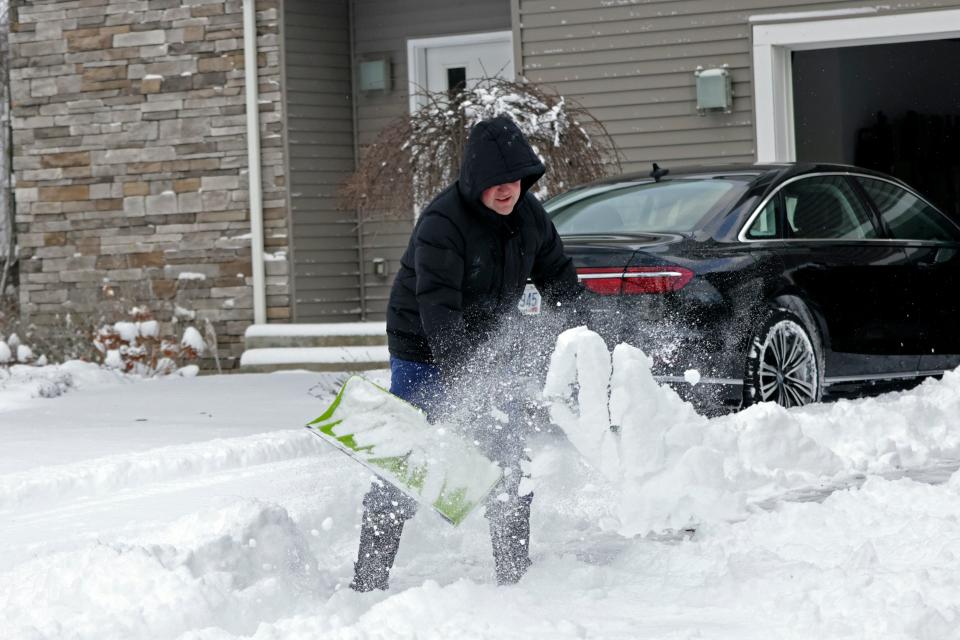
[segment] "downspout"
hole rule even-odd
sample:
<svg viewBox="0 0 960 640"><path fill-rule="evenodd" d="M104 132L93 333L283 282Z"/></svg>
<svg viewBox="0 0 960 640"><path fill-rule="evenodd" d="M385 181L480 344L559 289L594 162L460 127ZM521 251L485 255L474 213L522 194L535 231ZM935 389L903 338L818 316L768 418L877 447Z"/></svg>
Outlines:
<svg viewBox="0 0 960 640"><path fill-rule="evenodd" d="M15 254L16 243L14 237L14 219L13 210L14 200L12 193L10 177L13 157L10 130L10 115L11 107L9 97L10 78L9 69L10 65L9 28L9 3L5 4L0 0L0 265L0 304L5 298L7 284Z"/></svg>
<svg viewBox="0 0 960 640"><path fill-rule="evenodd" d="M514 78L519 82L526 82L524 72L523 61L521 16L520 7L520 0L511 0L511 22L514 68Z"/></svg>
<svg viewBox="0 0 960 640"><path fill-rule="evenodd" d="M266 324L263 212L262 199L258 83L257 36L255 0L243 0L244 63L245 77L248 150L248 188L250 209L251 248L254 318L254 324Z"/></svg>

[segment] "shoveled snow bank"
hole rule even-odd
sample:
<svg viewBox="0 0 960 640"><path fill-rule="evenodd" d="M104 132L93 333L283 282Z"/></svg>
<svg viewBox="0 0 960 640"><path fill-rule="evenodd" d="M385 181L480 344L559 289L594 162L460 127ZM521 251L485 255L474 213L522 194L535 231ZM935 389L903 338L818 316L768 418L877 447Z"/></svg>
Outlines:
<svg viewBox="0 0 960 640"><path fill-rule="evenodd" d="M0 368L0 413L16 409L28 404L32 398L50 398L59 396L73 389L130 383L140 379L133 376L125 376L116 371L104 368L92 363L77 361L69 361L63 364L39 367L24 365L15 365L8 368Z"/></svg>
<svg viewBox="0 0 960 640"><path fill-rule="evenodd" d="M316 438L302 429L266 433L238 438L208 440L200 443L157 448L140 453L116 455L15 473L0 475L0 513L28 501L34 506L39 502L67 499L71 497L100 495L122 489L170 479L181 478L318 454L322 446Z"/></svg>
<svg viewBox="0 0 960 640"><path fill-rule="evenodd" d="M0 588L0 636L7 630L21 635L3 637L42 638L174 638L191 629L215 625L239 634L253 632L259 624L276 619L276 615L324 583L304 534L283 508L246 500L218 510L185 517L154 533L151 538L165 542L123 541L90 545L80 550L47 555L24 562L5 575Z"/></svg>
<svg viewBox="0 0 960 640"><path fill-rule="evenodd" d="M951 372L941 381L931 380L909 394L892 394L874 399L819 405L791 411L767 402L735 414L711 420L699 415L670 388L657 384L650 371L650 360L640 350L625 344L617 346L611 358L600 336L583 327L562 333L552 358L544 394L552 401L551 417L585 458L604 474L619 497L617 530L628 535L746 518L759 504L792 492L847 485L864 473L881 474L925 467L942 461L960 459L960 372Z"/></svg>
<svg viewBox="0 0 960 640"><path fill-rule="evenodd" d="M742 522L705 525L692 539L666 541L604 538L578 513L555 514L545 500L534 517L534 565L519 586L502 588L478 577L472 567L487 560L483 530L458 532L418 516L409 526L393 591L359 595L345 588L357 530L347 522L323 528L318 514L332 507L346 513L357 495L328 500L297 516L281 506L241 498L227 506L185 516L147 533L92 542L74 550L28 558L0 576L0 632L23 638L230 640L318 640L341 638L661 638L762 639L772 638L906 638L940 640L955 638L960 606L956 598L960 568L960 476L935 487L908 480L869 479L861 488L839 491L820 503L787 503ZM549 532L562 539L545 538L544 524L555 524L559 515L566 528Z"/></svg>
<svg viewBox="0 0 960 640"><path fill-rule="evenodd" d="M743 640L778 638L956 640L960 610L960 472L942 485L868 475L901 465L927 474L956 450L953 423L960 391L956 373L904 394L786 411L768 406L712 421L697 419L676 397L644 378L644 359L622 348L610 362L615 398L601 398L620 428L619 474L652 505L647 515L624 511L627 493L586 463L566 439L543 431L530 440L536 483L530 545L534 565L518 586L495 586L486 521L477 514L454 529L426 510L407 524L389 591L358 595L347 588L357 547L360 502L370 483L369 473L304 430L303 436L321 449L272 462L257 429L295 448L294 429L324 409L333 381L302 373L167 379L115 388L75 388L62 399L28 398L19 410L0 415L0 481L14 476L37 483L57 472L77 482L42 489L31 499L10 503L0 518L0 638L95 640L279 640L365 638L621 638ZM701 518L696 532L623 537L624 514L681 527L684 515L705 513L704 485L715 476L727 494L748 496L736 522ZM52 424L59 429L37 429L35 446L52 452L31 462L27 426ZM849 479L864 472L863 484L831 492L821 477ZM96 460L114 469L103 484L88 481ZM821 501L752 500L787 487L787 494ZM661 483L666 496L659 503L651 482L666 475L682 484ZM712 455L724 460L719 471L695 463ZM245 451L232 467L220 450ZM151 480L149 460L162 461L162 471ZM635 476L624 443L639 457ZM321 401L305 392L319 381ZM576 393L570 393L570 414L577 417Z"/></svg>

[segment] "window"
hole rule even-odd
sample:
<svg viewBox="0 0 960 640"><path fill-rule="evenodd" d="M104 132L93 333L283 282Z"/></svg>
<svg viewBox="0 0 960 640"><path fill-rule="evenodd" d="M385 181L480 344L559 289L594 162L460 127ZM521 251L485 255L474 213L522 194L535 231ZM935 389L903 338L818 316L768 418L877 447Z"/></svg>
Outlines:
<svg viewBox="0 0 960 640"><path fill-rule="evenodd" d="M779 237L779 233L777 217L776 196L766 204L752 224L747 234L747 238L752 239L775 239Z"/></svg>
<svg viewBox="0 0 960 640"><path fill-rule="evenodd" d="M830 239L855 240L877 238L878 234L869 214L849 184L843 176L818 176L798 180L785 186L782 190L785 208L787 237L801 239Z"/></svg>
<svg viewBox="0 0 960 640"><path fill-rule="evenodd" d="M668 232L688 232L698 227L703 220L721 208L733 203L744 192L747 182L734 177L703 179L677 179L639 184L621 185L577 192L569 197L561 196L546 206L559 232L566 235L581 234Z"/></svg>
<svg viewBox="0 0 960 640"><path fill-rule="evenodd" d="M466 86L466 67L451 67L446 69L447 77L447 91L448 97L452 99L465 90Z"/></svg>
<svg viewBox="0 0 960 640"><path fill-rule="evenodd" d="M857 177L875 204L883 220L894 238L933 241L960 241L960 230L941 213L910 192L892 183L881 180Z"/></svg>

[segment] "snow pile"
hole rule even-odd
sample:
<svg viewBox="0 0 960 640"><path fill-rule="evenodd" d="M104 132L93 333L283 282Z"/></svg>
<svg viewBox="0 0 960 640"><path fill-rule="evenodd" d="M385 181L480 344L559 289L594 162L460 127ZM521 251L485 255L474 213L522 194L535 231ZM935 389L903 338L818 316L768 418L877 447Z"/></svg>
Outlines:
<svg viewBox="0 0 960 640"><path fill-rule="evenodd" d="M0 368L0 413L12 410L28 404L31 398L53 398L61 395L72 389L125 383L133 380L114 371L104 369L95 364L78 361L69 361L61 365L52 365L40 367L21 365L14 365L8 368Z"/></svg>
<svg viewBox="0 0 960 640"><path fill-rule="evenodd" d="M307 595L309 601L317 596L310 593L323 583L305 536L283 508L246 500L214 512L200 513L180 519L151 537L163 543L117 541L95 544L76 551L52 554L24 562L0 580L0 634L11 631L24 638L174 638L194 628L216 626L240 635L252 634L260 623L274 620L278 612Z"/></svg>
<svg viewBox="0 0 960 640"><path fill-rule="evenodd" d="M960 457L960 372L949 373L941 382L929 381L911 394L892 394L881 398L814 406L790 411L771 403L757 405L739 413L711 420L699 415L670 388L657 384L650 371L651 360L638 349L624 344L617 346L611 358L600 336L582 327L562 333L552 359L543 394L551 401L551 419L564 431L577 450L612 483L618 496L618 531L630 535L746 518L758 505L793 492L848 484L864 473L893 473Z"/></svg>
<svg viewBox="0 0 960 640"><path fill-rule="evenodd" d="M611 426L610 410L608 404L611 369L610 357L602 337L584 328L564 332L558 340L548 373L544 393L551 402L551 419L563 428L569 440L590 464L602 472L610 480L615 482L621 479L620 444L618 434Z"/></svg>
<svg viewBox="0 0 960 640"><path fill-rule="evenodd" d="M187 477L318 454L321 445L316 437L300 429L267 433L237 438L212 440L200 443L156 448L140 453L111 456L67 464L36 468L0 476L0 510L12 508L20 504L46 502L72 497L98 495L167 479Z"/></svg>
<svg viewBox="0 0 960 640"><path fill-rule="evenodd" d="M960 630L960 601L956 598L960 565L960 473L955 473L947 485L934 486L903 479L892 481L870 477L861 488L835 492L821 503L784 503L776 511L760 513L744 523L707 527L701 541L689 546L698 563L686 566L691 575L707 569L714 578L700 596L714 594L721 603L724 591L743 603L756 602L758 611L770 616L783 629L804 630L795 637L837 638L842 637L944 639L957 638Z"/></svg>
<svg viewBox="0 0 960 640"><path fill-rule="evenodd" d="M322 387L323 402L305 393L323 374L208 376L194 381L169 378L114 389L119 374L86 365L73 379L78 390L54 401L32 397L17 411L0 415L0 468L7 499L0 511L0 638L96 640L307 640L343 638L629 638L743 640L778 638L957 640L960 623L960 471L939 485L916 480L938 474L960 447L955 423L960 412L960 373L900 395L789 410L762 405L733 416L707 421L652 379L644 354L625 346L604 357L587 331L564 335L547 388L592 461L589 465L567 440L543 430L529 440L536 486L530 544L534 564L519 585L495 586L486 520L476 515L454 529L425 509L407 525L388 592L357 594L347 588L357 547L359 508L371 474L297 426L326 407L333 376ZM641 538L618 535L646 521L659 532ZM594 419L619 428L612 438L591 426ZM32 424L56 423L57 437L48 428L33 435ZM685 526L694 515L696 533L662 531ZM913 477L892 479L869 474L904 472ZM835 487L856 477L863 486ZM34 458L32 446L53 457Z"/></svg>
<svg viewBox="0 0 960 640"><path fill-rule="evenodd" d="M534 540L535 564L519 586L506 588L462 576L484 551L457 544L457 537L411 532L401 553L414 576L387 593L357 594L336 586L348 576L350 555L355 532L351 527L317 543L309 517L297 517L285 508L250 499L184 516L146 534L93 543L75 550L31 558L0 576L0 633L22 638L175 638L181 640L314 640L318 638L551 638L616 637L750 639L787 637L826 638L872 637L941 640L955 638L960 606L955 596L960 572L960 473L949 484L937 486L872 478L861 488L837 492L821 503L788 503L773 511L755 514L748 522L704 526L692 540L665 542L621 539L616 545L568 519L568 546Z"/></svg>

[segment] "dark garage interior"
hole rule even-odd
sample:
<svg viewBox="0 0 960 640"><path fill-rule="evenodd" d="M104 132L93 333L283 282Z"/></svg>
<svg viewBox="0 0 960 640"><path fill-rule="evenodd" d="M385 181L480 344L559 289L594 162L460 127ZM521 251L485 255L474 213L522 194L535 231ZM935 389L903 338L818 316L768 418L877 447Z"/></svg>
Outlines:
<svg viewBox="0 0 960 640"><path fill-rule="evenodd" d="M945 211L960 219L960 75L955 71L960 59L960 38L792 52L793 84L797 160L843 162L888 173L904 180Z"/></svg>

